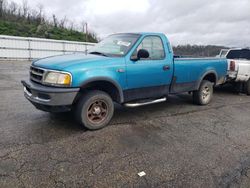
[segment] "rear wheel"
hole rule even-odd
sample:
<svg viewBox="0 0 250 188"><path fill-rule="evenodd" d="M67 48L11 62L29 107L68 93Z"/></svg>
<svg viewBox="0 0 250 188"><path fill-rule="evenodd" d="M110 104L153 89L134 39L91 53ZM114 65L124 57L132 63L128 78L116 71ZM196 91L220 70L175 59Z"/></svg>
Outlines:
<svg viewBox="0 0 250 188"><path fill-rule="evenodd" d="M249 95L250 95L250 78L246 83L246 94Z"/></svg>
<svg viewBox="0 0 250 188"><path fill-rule="evenodd" d="M87 128L91 130L95 130L100 129L106 126L110 121L113 115L114 109L114 105L112 100L110 96L106 93L102 91L96 90L92 90L94 91L89 91L81 97L81 98L77 105L76 112L76 117L79 123L80 123Z"/></svg>
<svg viewBox="0 0 250 188"><path fill-rule="evenodd" d="M204 105L205 105L209 104L212 98L213 94L213 83L209 81L205 80L204 79L201 83L198 91L194 91L193 94L193 100L195 104Z"/></svg>
<svg viewBox="0 0 250 188"><path fill-rule="evenodd" d="M244 92L245 83L241 82L235 82L233 83L234 91L239 94L240 93Z"/></svg>

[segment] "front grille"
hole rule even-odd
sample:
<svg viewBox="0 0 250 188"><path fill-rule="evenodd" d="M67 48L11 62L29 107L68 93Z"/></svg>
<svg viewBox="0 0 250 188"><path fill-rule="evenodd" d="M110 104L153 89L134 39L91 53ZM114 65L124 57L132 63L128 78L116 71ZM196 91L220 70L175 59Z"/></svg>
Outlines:
<svg viewBox="0 0 250 188"><path fill-rule="evenodd" d="M30 70L30 79L33 81L40 83L42 83L44 72L44 70L39 68L33 67L31 65Z"/></svg>

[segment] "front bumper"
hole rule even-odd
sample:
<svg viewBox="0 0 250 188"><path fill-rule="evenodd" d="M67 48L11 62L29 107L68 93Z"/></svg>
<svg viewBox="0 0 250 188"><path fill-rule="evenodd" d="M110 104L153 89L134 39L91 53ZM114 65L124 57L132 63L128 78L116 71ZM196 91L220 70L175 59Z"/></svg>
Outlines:
<svg viewBox="0 0 250 188"><path fill-rule="evenodd" d="M27 81L23 81L22 79L21 83L23 84L24 88L24 96L37 108L44 111L55 112L57 112L70 111L75 98L80 89L81 88L61 88L45 86L38 84L35 83L29 80Z"/></svg>

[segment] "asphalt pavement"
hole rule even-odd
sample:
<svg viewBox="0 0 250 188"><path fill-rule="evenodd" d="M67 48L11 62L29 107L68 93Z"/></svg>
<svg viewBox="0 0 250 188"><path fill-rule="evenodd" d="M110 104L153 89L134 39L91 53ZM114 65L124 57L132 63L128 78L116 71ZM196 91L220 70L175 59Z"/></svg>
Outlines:
<svg viewBox="0 0 250 188"><path fill-rule="evenodd" d="M188 94L173 95L169 96L168 101L163 103L135 108L127 108L117 105L114 117L110 125L103 129L96 131L88 131L74 121L71 114L52 115L38 110L24 98L22 85L19 80L28 78L28 69L31 62L21 61L0 61L0 187L102 187L203 187L250 187L250 96L236 93L231 86L226 86L216 89L212 103L207 106L197 106L192 103L192 96ZM145 176L139 177L138 173L144 171Z"/></svg>

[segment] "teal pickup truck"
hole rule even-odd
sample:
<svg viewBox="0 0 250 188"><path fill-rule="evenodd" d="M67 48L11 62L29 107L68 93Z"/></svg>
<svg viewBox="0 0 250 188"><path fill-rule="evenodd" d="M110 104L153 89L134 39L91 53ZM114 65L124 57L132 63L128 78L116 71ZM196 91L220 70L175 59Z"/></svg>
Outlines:
<svg viewBox="0 0 250 188"><path fill-rule="evenodd" d="M166 36L160 33L123 33L121 34L114 34L108 37L99 43L87 53L55 56L41 59L34 61L30 68L30 78L22 83L24 87L24 95L35 107L41 110L51 112L60 112L73 110L78 121L83 125L89 129L99 129L107 125L110 121L113 115L114 109L114 102L131 107L165 101L168 94L173 94L185 92L192 92L194 103L201 105L206 105L211 101L213 94L213 86L224 83L227 72L227 60L219 58L175 58L169 42Z"/></svg>

